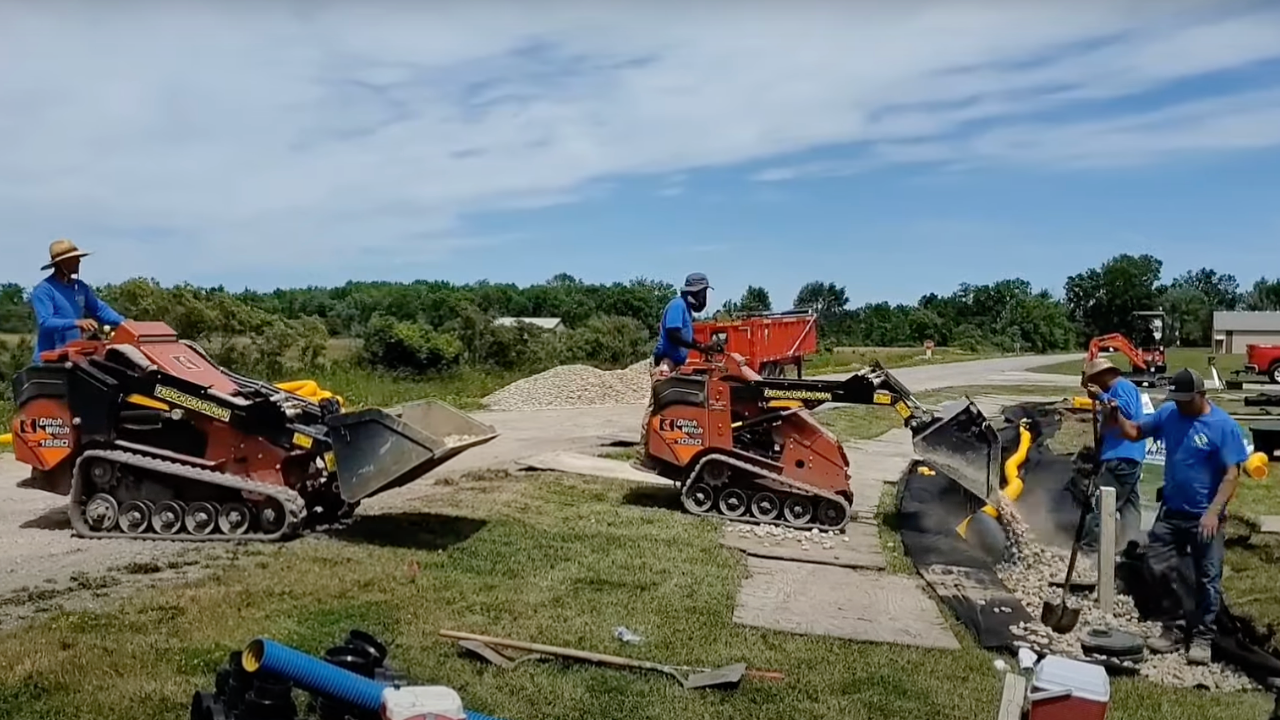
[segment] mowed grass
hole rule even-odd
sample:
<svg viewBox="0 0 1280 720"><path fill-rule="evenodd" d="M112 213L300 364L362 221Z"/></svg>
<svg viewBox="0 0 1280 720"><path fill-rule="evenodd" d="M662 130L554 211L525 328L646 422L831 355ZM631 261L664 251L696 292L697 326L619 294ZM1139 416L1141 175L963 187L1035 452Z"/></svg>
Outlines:
<svg viewBox="0 0 1280 720"><path fill-rule="evenodd" d="M575 476L489 472L426 488L422 497L389 515L362 517L350 529L278 546L249 546L234 560L197 581L143 591L102 612L67 612L0 634L0 717L22 720L116 717L123 706L138 720L183 717L193 691L212 688L216 669L227 653L262 635L318 655L354 627L367 629L390 642L392 662L422 682L457 688L469 708L514 720L528 720L806 717L859 720L913 718L969 720L994 715L1001 682L992 661L946 613L963 647L958 651L925 650L770 632L734 625L732 615L738 585L745 573L742 556L718 545L719 524L679 512L673 493ZM783 683L748 681L735 692L687 691L662 674L565 664L527 663L505 671L459 655L438 630L451 629L693 666L716 666L737 662L786 673ZM1113 682L1112 720L1263 718L1271 704L1262 693L1225 695L1176 690L1128 679ZM832 426L846 439L872 437L899 423L894 412L875 407L890 425ZM893 532L881 527L890 572L913 573ZM611 635L622 624L646 638L639 646L622 645ZM880 517L887 522L892 500L887 490Z"/></svg>
<svg viewBox="0 0 1280 720"><path fill-rule="evenodd" d="M1213 354L1208 348L1185 348L1179 347L1166 349L1166 364L1170 374L1185 368L1191 368L1205 376L1208 372L1208 357ZM1079 375L1082 370L1085 354L1081 353L1079 360L1072 360L1031 368L1031 372L1038 372L1071 375ZM1241 354L1214 355L1219 374L1226 380L1232 371L1243 369L1245 356ZM1129 370L1132 364L1123 354L1113 353L1105 356L1122 369Z"/></svg>
<svg viewBox="0 0 1280 720"><path fill-rule="evenodd" d="M357 626L390 640L392 661L421 681L457 688L469 708L512 719L763 718L796 715L831 719L975 718L993 715L1001 684L991 659L957 626L960 651L923 650L754 630L732 624L732 610L744 567L739 555L718 545L718 525L667 508L673 498L620 483L568 476L491 474L466 476L450 486L433 488L420 502L396 515L368 517L336 536L307 538L284 546L248 548L235 562L194 583L142 591L110 611L68 613L0 635L8 660L0 669L0 718L54 720L115 717L123 706L138 720L182 717L195 690L212 688L215 670L228 652L261 635L318 654ZM687 691L662 674L574 665L528 664L504 671L464 657L436 633L441 629L459 630L695 666L716 666L737 662L786 673L784 682L748 681L735 692ZM1114 684L1113 719L1264 717L1266 697L1176 691L1127 680ZM622 624L646 638L640 646L624 646L612 637L612 628Z"/></svg>

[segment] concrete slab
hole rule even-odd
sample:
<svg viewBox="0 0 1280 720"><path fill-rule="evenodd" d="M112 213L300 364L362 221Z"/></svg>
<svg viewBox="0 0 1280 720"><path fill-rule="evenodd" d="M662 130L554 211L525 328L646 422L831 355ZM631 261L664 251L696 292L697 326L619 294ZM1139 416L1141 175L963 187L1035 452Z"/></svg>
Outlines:
<svg viewBox="0 0 1280 720"><path fill-rule="evenodd" d="M1280 516L1272 515L1267 516L1261 516L1259 519L1260 532L1270 534L1280 534Z"/></svg>
<svg viewBox="0 0 1280 720"><path fill-rule="evenodd" d="M808 549L802 548L800 540L766 536L762 537L745 533L731 526L724 529L720 541L721 545L742 551L751 556L852 568L882 570L887 566L879 544L878 531L874 526L852 523L846 527L845 536L850 539L847 543L841 538L834 538L834 548L827 550L816 542L807 542Z"/></svg>
<svg viewBox="0 0 1280 720"><path fill-rule="evenodd" d="M859 641L959 650L959 643L948 628L934 602L925 591L920 578L808 563L801 563L747 556L749 576L743 583L734 612L734 621L738 624L796 634L821 635Z"/></svg>
<svg viewBox="0 0 1280 720"><path fill-rule="evenodd" d="M567 451L556 451L533 456L517 461L520 466L537 469L619 479L651 485L669 487L674 486L672 482L661 477L634 469L626 462Z"/></svg>

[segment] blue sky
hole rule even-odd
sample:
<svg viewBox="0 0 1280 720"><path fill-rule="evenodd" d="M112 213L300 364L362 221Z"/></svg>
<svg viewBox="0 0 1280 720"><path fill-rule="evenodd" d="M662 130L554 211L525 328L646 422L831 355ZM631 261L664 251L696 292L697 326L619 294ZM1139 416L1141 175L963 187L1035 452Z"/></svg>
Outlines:
<svg viewBox="0 0 1280 720"><path fill-rule="evenodd" d="M237 288L333 284L352 279L538 282L562 270L595 282L707 272L717 288L715 303L759 283L785 306L803 282L818 278L846 285L852 301L913 301L922 294L1016 275L1059 292L1065 277L1121 252L1152 252L1165 260L1167 276L1206 264L1249 282L1280 267L1280 4L1242 0L914 0L896 3L817 0L539 1L537 14L515 0L308 2L0 1L0 280L34 284L52 239L64 236L95 252L82 269L97 284L139 275Z"/></svg>

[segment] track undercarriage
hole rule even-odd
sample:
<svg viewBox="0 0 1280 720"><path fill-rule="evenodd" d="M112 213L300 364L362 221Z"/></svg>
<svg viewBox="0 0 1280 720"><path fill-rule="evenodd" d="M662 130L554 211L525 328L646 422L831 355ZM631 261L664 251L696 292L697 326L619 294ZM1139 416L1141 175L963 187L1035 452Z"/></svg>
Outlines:
<svg viewBox="0 0 1280 720"><path fill-rule="evenodd" d="M721 454L710 454L697 463L682 484L681 498L684 508L692 514L726 519L738 522L777 525L800 530L839 531L851 520L851 502L838 494L819 491L739 459Z"/></svg>
<svg viewBox="0 0 1280 720"><path fill-rule="evenodd" d="M82 454L75 466L69 508L71 522L78 535L90 538L124 537L173 541L270 541L290 537L320 519L309 515L303 497L295 490L182 463L119 450L90 450ZM355 506L343 504L333 516L335 520L350 515Z"/></svg>

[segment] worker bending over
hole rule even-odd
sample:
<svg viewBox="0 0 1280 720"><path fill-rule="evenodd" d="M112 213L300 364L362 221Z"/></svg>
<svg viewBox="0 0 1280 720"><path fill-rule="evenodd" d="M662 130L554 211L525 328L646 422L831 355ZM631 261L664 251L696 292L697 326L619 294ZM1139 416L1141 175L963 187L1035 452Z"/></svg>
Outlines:
<svg viewBox="0 0 1280 720"><path fill-rule="evenodd" d="M40 269L54 271L32 289L31 300L37 325L37 334L34 361L39 362L40 353L60 348L82 337L82 332L94 332L101 325L119 326L126 319L97 297L89 285L78 278L81 258L91 253L79 250L70 240L60 239L50 244L50 262Z"/></svg>
<svg viewBox="0 0 1280 720"><path fill-rule="evenodd" d="M1247 450L1239 425L1229 414L1207 400L1203 379L1194 371L1186 368L1172 377L1165 404L1136 423L1124 417L1116 400L1109 400L1108 419L1119 427L1122 435L1131 441L1152 438L1163 442L1166 449L1163 497L1148 539L1147 551L1152 563L1168 567L1176 564L1174 557L1185 548L1193 558L1196 581L1197 604L1192 616L1166 627L1160 637L1148 641L1148 648L1157 653L1176 652L1190 643L1187 660L1193 664L1209 664L1222 596L1221 584L1224 554L1223 529L1226 507L1237 489L1240 465L1247 459Z"/></svg>
<svg viewBox="0 0 1280 720"><path fill-rule="evenodd" d="M1146 453L1146 441L1126 439L1114 424L1103 427L1098 457L1101 464L1098 486L1115 488L1119 520L1116 548L1123 549L1132 541L1140 539L1141 511L1139 485ZM1141 422L1145 413L1141 395L1136 385L1122 376L1121 371L1109 359L1099 358L1086 363L1084 374L1084 384L1090 398L1101 404L1103 411L1110 402L1115 402L1122 417L1132 422ZM1085 558L1093 559L1098 550L1100 523L1099 509L1096 503L1087 520L1081 548ZM1097 562L1108 562L1108 558L1097 558ZM1082 577L1089 575L1087 568Z"/></svg>
<svg viewBox="0 0 1280 720"><path fill-rule="evenodd" d="M661 317L658 340L653 352L650 372L651 386L668 377L688 360L689 350L697 350L705 355L714 349L709 345L703 346L694 342L693 327L694 315L704 310L708 303L708 290L713 289L704 273L692 273L687 276L680 293L667 304ZM645 445L649 427L649 421L654 408L654 398L651 390L642 423L641 445Z"/></svg>

